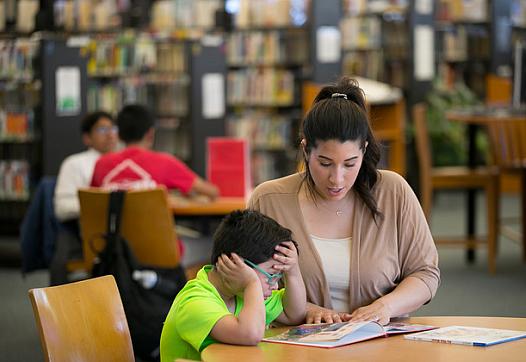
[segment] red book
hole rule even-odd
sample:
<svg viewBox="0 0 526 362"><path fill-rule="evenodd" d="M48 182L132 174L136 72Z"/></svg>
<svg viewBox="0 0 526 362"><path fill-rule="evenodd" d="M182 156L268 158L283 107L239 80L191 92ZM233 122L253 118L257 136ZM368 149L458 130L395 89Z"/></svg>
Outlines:
<svg viewBox="0 0 526 362"><path fill-rule="evenodd" d="M249 148L246 140L237 138L221 137L212 137L207 139L207 180L219 187L221 197L247 197L252 187L249 157Z"/></svg>

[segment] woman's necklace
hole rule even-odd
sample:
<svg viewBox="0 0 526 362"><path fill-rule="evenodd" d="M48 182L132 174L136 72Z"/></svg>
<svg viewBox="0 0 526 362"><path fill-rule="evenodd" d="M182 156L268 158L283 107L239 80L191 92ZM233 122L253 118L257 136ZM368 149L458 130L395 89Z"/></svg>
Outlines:
<svg viewBox="0 0 526 362"><path fill-rule="evenodd" d="M340 201L345 203L343 205L339 205L339 202L335 209L333 208L328 207L328 203L331 203L323 200L318 201L318 203L316 203L332 213L334 213L339 217L343 215L348 211L349 205L348 200L345 198L344 200L340 200Z"/></svg>

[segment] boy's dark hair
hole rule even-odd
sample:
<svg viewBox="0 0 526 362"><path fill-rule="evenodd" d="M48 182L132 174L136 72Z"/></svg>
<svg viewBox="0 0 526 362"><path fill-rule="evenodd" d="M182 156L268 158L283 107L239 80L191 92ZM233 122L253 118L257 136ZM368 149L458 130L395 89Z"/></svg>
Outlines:
<svg viewBox="0 0 526 362"><path fill-rule="evenodd" d="M142 140L150 128L154 127L155 121L153 115L146 106L136 104L128 105L122 108L117 117L117 123L119 130L119 137L123 142L128 143L138 142Z"/></svg>
<svg viewBox="0 0 526 362"><path fill-rule="evenodd" d="M256 264L258 264L268 261L276 252L275 247L281 243L287 241L291 241L291 231L281 225L271 218L257 211L251 210L236 210L224 217L217 229L213 237L214 242L211 261L214 266L222 253L228 255L235 253L244 258Z"/></svg>
<svg viewBox="0 0 526 362"><path fill-rule="evenodd" d="M81 133L84 134L90 134L93 129L95 125L101 118L105 118L109 119L112 123L116 123L112 115L106 112L102 111L98 111L96 112L90 113L88 114L82 119L81 124Z"/></svg>

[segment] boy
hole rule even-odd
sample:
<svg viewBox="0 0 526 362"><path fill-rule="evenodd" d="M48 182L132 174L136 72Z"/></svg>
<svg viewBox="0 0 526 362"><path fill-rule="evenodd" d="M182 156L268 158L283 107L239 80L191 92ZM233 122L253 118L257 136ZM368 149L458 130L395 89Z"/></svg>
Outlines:
<svg viewBox="0 0 526 362"><path fill-rule="evenodd" d="M244 345L256 345L263 337L266 326L274 320L284 324L295 325L303 323L306 311L306 300L305 289L298 265L298 254L295 242L291 241L291 231L281 226L274 220L256 211L247 210L233 212L224 218L214 235L214 243L211 260L212 265L206 265L198 273L196 278L188 282L175 299L166 319L162 332L160 345L161 361L173 361L177 358L200 359L200 352L209 345L217 342ZM286 288L278 290L278 280L283 277Z"/></svg>

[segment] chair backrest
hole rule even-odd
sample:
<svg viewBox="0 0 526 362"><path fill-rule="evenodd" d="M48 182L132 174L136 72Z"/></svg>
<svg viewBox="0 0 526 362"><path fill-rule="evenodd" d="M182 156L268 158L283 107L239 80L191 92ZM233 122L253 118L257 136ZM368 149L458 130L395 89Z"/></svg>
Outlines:
<svg viewBox="0 0 526 362"><path fill-rule="evenodd" d="M491 148L494 161L497 166L507 169L513 169L526 168L526 118L520 119L500 119L496 118L487 124L487 128L491 144Z"/></svg>
<svg viewBox="0 0 526 362"><path fill-rule="evenodd" d="M418 157L420 181L420 189L431 188L431 180L432 160L431 147L426 120L426 116L427 108L425 104L420 103L413 106L412 112L415 135L416 148Z"/></svg>
<svg viewBox="0 0 526 362"><path fill-rule="evenodd" d="M130 247L140 264L166 268L175 268L179 263L179 251L172 213L168 205L166 190L162 187L157 189L130 191L126 193L122 210L120 233L128 242ZM80 210L80 223L85 265L86 270L91 270L95 256L94 250L102 250L105 242L101 235L107 231L107 216L110 191L94 188L79 190Z"/></svg>
<svg viewBox="0 0 526 362"><path fill-rule="evenodd" d="M29 294L40 335L43 350L46 360L51 361L134 361L134 354L129 330L125 314L118 290L113 276L106 276L63 285L43 288L30 289Z"/></svg>

